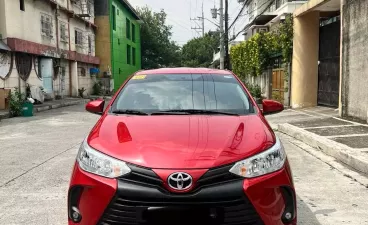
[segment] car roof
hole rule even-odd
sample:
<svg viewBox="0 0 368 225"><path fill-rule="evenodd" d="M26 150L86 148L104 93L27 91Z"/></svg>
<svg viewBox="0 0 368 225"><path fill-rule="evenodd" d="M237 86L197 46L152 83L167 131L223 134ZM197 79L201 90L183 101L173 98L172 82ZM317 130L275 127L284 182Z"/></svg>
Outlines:
<svg viewBox="0 0 368 225"><path fill-rule="evenodd" d="M233 74L229 71L225 70L214 69L204 68L191 68L183 67L180 67L176 68L166 68L147 70L142 70L137 72L137 73L146 75L157 74L223 74Z"/></svg>

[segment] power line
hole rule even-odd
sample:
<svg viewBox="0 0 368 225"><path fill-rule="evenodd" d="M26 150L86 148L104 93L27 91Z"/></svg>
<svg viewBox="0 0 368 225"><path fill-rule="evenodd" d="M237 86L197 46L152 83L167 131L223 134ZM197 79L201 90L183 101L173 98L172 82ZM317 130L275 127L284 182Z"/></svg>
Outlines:
<svg viewBox="0 0 368 225"><path fill-rule="evenodd" d="M266 12L269 7L273 4L273 0L269 0L269 1L264 3L260 6L254 10L243 15L244 17L244 15L248 15L252 13L261 8L268 3L271 3L265 7L265 9L258 15L262 15L265 11ZM230 41L234 40L243 32L248 28L249 24L250 24L252 23L248 23L245 27L234 36ZM253 22L257 17L252 21Z"/></svg>
<svg viewBox="0 0 368 225"><path fill-rule="evenodd" d="M245 8L246 6L246 5L244 2L243 6L234 20L229 27L229 29L234 25L241 15L241 14Z"/></svg>
<svg viewBox="0 0 368 225"><path fill-rule="evenodd" d="M202 32L202 38L204 35L204 29L205 31L204 23L205 17L204 19L204 15L203 0L202 2L202 16L196 17L198 18L193 18L193 19L191 18L190 20L195 22L196 26L195 27L191 27L191 29L197 31L195 32L199 33L198 30L201 30ZM200 21L201 23L202 24L197 24L196 21Z"/></svg>

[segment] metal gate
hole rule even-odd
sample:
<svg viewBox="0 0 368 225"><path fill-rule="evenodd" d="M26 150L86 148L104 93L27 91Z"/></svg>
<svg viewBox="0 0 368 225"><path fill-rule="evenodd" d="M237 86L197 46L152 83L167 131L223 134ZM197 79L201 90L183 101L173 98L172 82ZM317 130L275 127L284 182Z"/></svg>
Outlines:
<svg viewBox="0 0 368 225"><path fill-rule="evenodd" d="M317 100L319 105L322 105L334 107L338 107L339 95L340 64L340 23L336 16L333 21L331 18L332 22L324 21L322 22L320 27L319 56L319 62L318 85L318 98Z"/></svg>

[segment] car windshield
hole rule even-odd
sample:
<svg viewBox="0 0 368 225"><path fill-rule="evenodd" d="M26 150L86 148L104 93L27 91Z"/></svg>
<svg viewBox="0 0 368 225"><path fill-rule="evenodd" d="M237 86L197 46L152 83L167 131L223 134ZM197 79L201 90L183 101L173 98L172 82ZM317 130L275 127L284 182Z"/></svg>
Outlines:
<svg viewBox="0 0 368 225"><path fill-rule="evenodd" d="M249 97L233 74L228 74L155 74L153 75L135 75L126 85L119 94L112 106L112 111L127 112L136 112L150 114L161 112L175 111L180 112L202 112L214 113L219 112L237 115L245 115L254 112L254 108L250 102Z"/></svg>

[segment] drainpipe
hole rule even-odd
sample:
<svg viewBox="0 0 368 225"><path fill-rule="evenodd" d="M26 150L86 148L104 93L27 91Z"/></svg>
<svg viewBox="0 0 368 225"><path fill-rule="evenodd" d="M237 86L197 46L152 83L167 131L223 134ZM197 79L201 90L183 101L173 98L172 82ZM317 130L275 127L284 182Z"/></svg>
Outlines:
<svg viewBox="0 0 368 225"><path fill-rule="evenodd" d="M71 62L72 63L70 59L69 60L69 95L72 96L72 66ZM69 55L71 52L71 41L70 24L70 16L68 16L68 32L69 44L68 42L69 46ZM69 0L67 0L67 8L69 12L70 9L70 5Z"/></svg>
<svg viewBox="0 0 368 225"><path fill-rule="evenodd" d="M58 19L59 9L59 5L57 5L56 8L55 16L56 22L55 26L56 28L56 47L59 52L59 23Z"/></svg>
<svg viewBox="0 0 368 225"><path fill-rule="evenodd" d="M59 42L59 19L58 21L59 15L59 6L57 3L56 7L55 16L56 24L55 22L56 34L56 43L57 53L58 55L60 51ZM61 83L59 80L59 94L62 95L61 90ZM60 68L57 70L56 70L58 73ZM55 73L55 69L54 68L54 73ZM57 74L53 75L55 76ZM59 76L60 78L60 75ZM54 82L53 83L54 85Z"/></svg>

